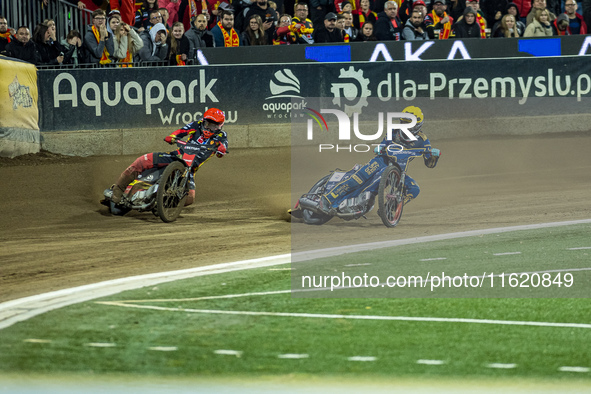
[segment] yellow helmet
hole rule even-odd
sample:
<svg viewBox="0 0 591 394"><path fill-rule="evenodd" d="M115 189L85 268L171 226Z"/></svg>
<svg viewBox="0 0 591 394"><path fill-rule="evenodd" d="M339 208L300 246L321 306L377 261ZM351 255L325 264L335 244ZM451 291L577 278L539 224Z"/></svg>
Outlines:
<svg viewBox="0 0 591 394"><path fill-rule="evenodd" d="M416 117L417 121L416 125L411 128L410 130L415 136L421 129L423 124L424 118L423 112L422 111L419 107L413 106L407 106L403 111L403 113L406 113L414 115Z"/></svg>

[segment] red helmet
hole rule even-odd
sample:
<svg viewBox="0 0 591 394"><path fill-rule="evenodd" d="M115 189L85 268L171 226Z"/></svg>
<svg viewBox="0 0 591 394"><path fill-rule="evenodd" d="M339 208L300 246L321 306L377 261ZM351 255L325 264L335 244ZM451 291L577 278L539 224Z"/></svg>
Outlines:
<svg viewBox="0 0 591 394"><path fill-rule="evenodd" d="M209 120L220 125L220 127L223 126L223 125L225 121L225 117L224 113L220 110L216 108L209 108L204 114L203 119L205 120Z"/></svg>
<svg viewBox="0 0 591 394"><path fill-rule="evenodd" d="M203 133L206 138L210 138L215 132L221 129L225 121L225 117L224 113L220 110L216 108L210 108L204 113L203 118Z"/></svg>

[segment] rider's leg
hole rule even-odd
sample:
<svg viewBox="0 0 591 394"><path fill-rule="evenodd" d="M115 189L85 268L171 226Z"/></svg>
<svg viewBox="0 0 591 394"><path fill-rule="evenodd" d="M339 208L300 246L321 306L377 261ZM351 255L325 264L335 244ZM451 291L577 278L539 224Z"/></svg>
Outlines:
<svg viewBox="0 0 591 394"><path fill-rule="evenodd" d="M368 163L360 168L346 180L337 184L333 189L326 193L321 197L320 208L326 211L333 207L337 207L344 197L361 186L369 179L385 164L381 156L377 156Z"/></svg>
<svg viewBox="0 0 591 394"><path fill-rule="evenodd" d="M420 192L420 188L418 184L414 179L407 175L406 174L405 181L405 188L404 205L405 205L418 196Z"/></svg>
<svg viewBox="0 0 591 394"><path fill-rule="evenodd" d="M191 191L190 189L184 205L187 206L193 204L193 203L195 199L195 191L193 188Z"/></svg>
<svg viewBox="0 0 591 394"><path fill-rule="evenodd" d="M189 190L184 206L192 205L195 200L195 187L194 174L190 174L189 183Z"/></svg>
<svg viewBox="0 0 591 394"><path fill-rule="evenodd" d="M126 168L112 187L113 193L111 199L115 204L119 203L124 192L128 185L142 172L147 169L159 166L167 165L169 163L161 163L160 155L157 153L148 153L139 157L127 168Z"/></svg>

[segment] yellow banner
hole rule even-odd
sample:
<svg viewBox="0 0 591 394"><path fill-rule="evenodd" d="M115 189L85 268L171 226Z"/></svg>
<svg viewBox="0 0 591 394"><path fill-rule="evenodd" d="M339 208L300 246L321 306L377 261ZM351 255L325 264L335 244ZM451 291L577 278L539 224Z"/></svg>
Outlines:
<svg viewBox="0 0 591 394"><path fill-rule="evenodd" d="M38 92L37 87L37 71L35 66L29 63L10 60L10 58L0 57L0 128L13 128L39 130Z"/></svg>

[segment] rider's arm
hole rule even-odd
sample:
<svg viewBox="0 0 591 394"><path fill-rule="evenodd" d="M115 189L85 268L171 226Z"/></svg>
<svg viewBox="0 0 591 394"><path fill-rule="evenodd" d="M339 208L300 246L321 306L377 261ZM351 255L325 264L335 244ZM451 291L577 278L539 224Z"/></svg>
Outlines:
<svg viewBox="0 0 591 394"><path fill-rule="evenodd" d="M222 131L214 138L217 144L217 151L216 153L217 157L221 158L222 157L227 153L228 145L227 137L226 133Z"/></svg>
<svg viewBox="0 0 591 394"><path fill-rule="evenodd" d="M385 153L386 148L394 142L385 138L380 142L380 144L374 149L374 153L377 154L381 154Z"/></svg>
<svg viewBox="0 0 591 394"><path fill-rule="evenodd" d="M197 127L197 122L191 122L183 127L171 133L169 136L165 137L165 141L169 143L173 143L175 139L181 139L186 136L192 132L194 132L198 126Z"/></svg>
<svg viewBox="0 0 591 394"><path fill-rule="evenodd" d="M423 154L424 160L425 165L429 168L434 168L437 164L440 154L440 153L439 149L432 148L429 139L425 136L424 135L423 144L423 149L424 147L427 151Z"/></svg>
<svg viewBox="0 0 591 394"><path fill-rule="evenodd" d="M426 154L424 157L424 159L425 165L429 168L434 168L437 164L439 158L438 154L436 157L434 154L430 154L428 158Z"/></svg>

